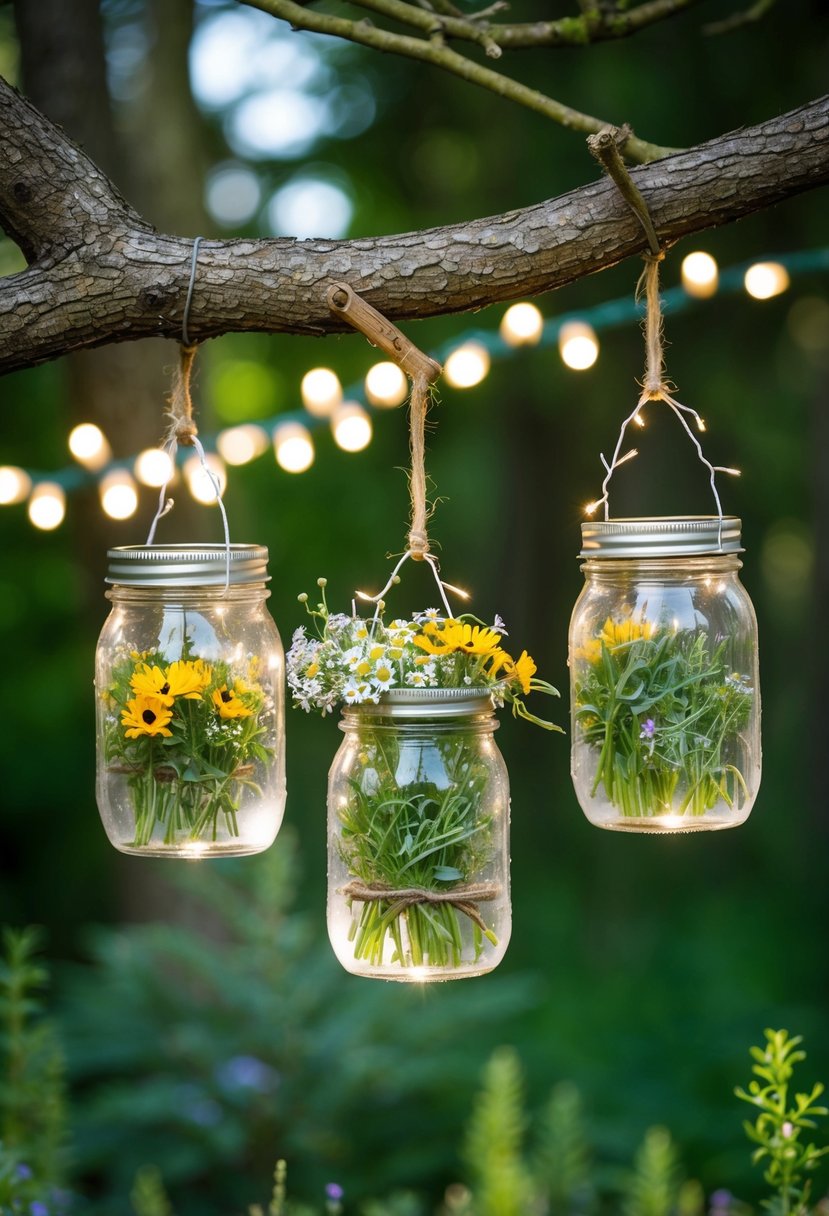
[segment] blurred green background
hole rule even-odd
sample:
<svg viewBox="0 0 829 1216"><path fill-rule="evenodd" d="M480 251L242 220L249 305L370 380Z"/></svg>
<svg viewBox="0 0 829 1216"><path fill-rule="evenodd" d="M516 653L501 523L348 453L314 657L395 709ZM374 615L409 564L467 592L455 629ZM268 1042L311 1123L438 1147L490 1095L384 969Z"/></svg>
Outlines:
<svg viewBox="0 0 829 1216"><path fill-rule="evenodd" d="M66 522L54 534L35 532L20 505L0 511L1 705L0 923L44 925L55 972L51 1003L67 1048L73 1186L96 1212L120 1216L137 1167L158 1164L182 1213L228 1213L266 1192L274 1157L288 1155L297 1191L311 1196L333 1177L355 1198L409 1187L433 1203L463 1171L457 1148L482 1066L498 1043L518 1048L533 1109L562 1078L577 1083L604 1168L625 1164L650 1123L668 1124L705 1189L726 1186L756 1200L731 1087L747 1073L747 1048L769 1024L805 1034L814 1075L829 1074L827 1003L829 650L824 617L829 584L829 283L825 274L795 276L789 291L767 302L722 295L667 320L668 368L681 397L708 419L707 454L744 472L723 487L725 509L744 519L745 581L759 613L764 724L764 782L751 821L738 832L664 839L600 833L585 822L570 787L567 740L505 719L499 738L513 781L514 935L506 961L492 977L419 991L345 975L327 950L324 921L326 769L340 741L335 722L289 713L287 824L271 855L187 871L184 890L167 863L120 857L107 844L94 806L92 655L102 619L106 546L144 540L156 495L143 490L139 515L122 524L103 518L94 485L70 495ZM149 221L186 236L297 235L359 236L427 227L522 207L594 180L598 171L579 136L423 66L290 31L262 14L223 1L88 0L32 5L0 6L0 65L92 153ZM599 361L586 373L567 370L554 350L521 350L470 391L442 387L427 461L440 502L432 523L446 578L472 590L477 613L499 613L548 679L566 689L566 624L579 588L579 523L602 478L599 460L634 402L644 354L636 322L602 334ZM628 40L575 50L514 52L505 71L655 142L684 147L794 107L824 90L829 14L817 0L792 0L733 34L706 38L700 28L729 7L705 2ZM401 409L375 412L372 445L350 456L319 430L313 467L296 477L277 469L270 452L230 474L226 503L234 539L267 544L271 553L272 612L286 641L302 617L295 597L327 575L330 603L347 608L355 587L378 586L405 534L406 417ZM80 354L0 381L0 461L45 471L67 465L66 435L75 421L99 421L119 458L156 443L175 343L155 341ZM377 357L362 339L229 335L201 349L195 391L202 431L298 408L301 374L321 363L358 382ZM703 513L711 509L704 475L676 424L653 407L637 460L614 479L614 513ZM682 255L703 247L725 265L827 244L826 195L818 190L729 227L680 242L664 265L665 286L677 284ZM640 264L632 261L537 301L546 317L632 294ZM431 351L471 328L497 329L502 307L405 326L416 344ZM216 510L185 504L183 491L160 540L220 539ZM409 571L392 607L402 616L435 598L422 570ZM565 14L569 7L514 0L515 19ZM9 242L0 245L3 274L23 265Z"/></svg>

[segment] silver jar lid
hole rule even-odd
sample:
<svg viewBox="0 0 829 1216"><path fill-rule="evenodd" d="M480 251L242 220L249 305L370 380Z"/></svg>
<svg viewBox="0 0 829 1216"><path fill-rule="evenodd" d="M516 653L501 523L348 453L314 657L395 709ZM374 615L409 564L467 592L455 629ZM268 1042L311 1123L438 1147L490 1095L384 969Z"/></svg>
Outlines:
<svg viewBox="0 0 829 1216"><path fill-rule="evenodd" d="M223 544L127 546L109 550L106 583L129 587L183 588L190 586L209 587L225 586L228 571L227 547ZM267 582L270 578L267 572L268 548L256 545L231 544L229 554L229 585L234 586Z"/></svg>
<svg viewBox="0 0 829 1216"><path fill-rule="evenodd" d="M490 689L479 687L449 688L422 688L393 689L382 693L379 703L362 702L358 705L344 706L344 714L413 719L440 719L491 713L494 708Z"/></svg>
<svg viewBox="0 0 829 1216"><path fill-rule="evenodd" d="M608 559L619 558L654 558L705 555L734 554L742 552L741 541L741 520L735 517L701 516L681 516L677 517L618 518L609 520L589 521L582 524L582 558Z"/></svg>

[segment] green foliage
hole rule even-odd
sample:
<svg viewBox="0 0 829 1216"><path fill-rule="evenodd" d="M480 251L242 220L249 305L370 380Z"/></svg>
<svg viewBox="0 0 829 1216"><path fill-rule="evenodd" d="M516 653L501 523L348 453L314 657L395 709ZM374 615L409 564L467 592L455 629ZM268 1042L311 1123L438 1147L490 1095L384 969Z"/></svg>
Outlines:
<svg viewBox="0 0 829 1216"><path fill-rule="evenodd" d="M154 1166L144 1166L137 1172L131 1195L131 1200L135 1216L174 1216L172 1207L165 1191L160 1172Z"/></svg>
<svg viewBox="0 0 829 1216"><path fill-rule="evenodd" d="M482 1089L476 1101L466 1136L464 1154L472 1181L475 1216L525 1216L533 1203L534 1186L522 1157L522 1143L526 1122L523 1104L523 1090L520 1065L514 1049L504 1047L495 1052L485 1068Z"/></svg>
<svg viewBox="0 0 829 1216"><path fill-rule="evenodd" d="M744 1128L749 1139L758 1146L751 1157L754 1163L765 1162L764 1178L777 1193L764 1205L777 1216L807 1212L811 1181L803 1179L805 1174L816 1169L821 1158L829 1151L829 1147L818 1148L811 1140L801 1139L801 1134L817 1128L816 1120L829 1114L829 1109L816 1104L826 1086L817 1082L809 1092L789 1092L795 1066L806 1059L806 1053L798 1048L803 1038L789 1036L787 1030L765 1029L766 1047L751 1047L753 1078L747 1090L737 1087L735 1095L760 1110L754 1122L745 1121Z"/></svg>
<svg viewBox="0 0 829 1216"><path fill-rule="evenodd" d="M597 1200L593 1181L591 1155L586 1139L581 1095L575 1085L563 1081L555 1087L541 1116L534 1171L541 1191L545 1198L550 1216L586 1216L595 1211Z"/></svg>
<svg viewBox="0 0 829 1216"><path fill-rule="evenodd" d="M78 966L62 974L63 1025L76 1097L75 1151L83 1189L103 1196L128 1195L137 1171L150 1161L159 1168L178 1216L224 1216L258 1202L277 1151L293 1163L293 1189L299 1196L320 1195L329 1179L341 1181L352 1203L393 1190L407 1180L450 1172L457 1133L479 1065L473 1054L460 1060L446 1026L459 1025L487 1051L495 1028L535 1004L537 989L519 976L494 980L480 989L473 1009L463 999L462 985L443 986L411 1014L411 1000L402 991L347 978L304 917L288 911L297 869L290 831L283 830L279 848L252 859L164 869L175 882L181 918L200 924L199 934L179 924L133 926L120 931L100 929L89 937L93 966ZM105 1198L90 1202L91 1212L111 1216ZM430 1110L430 1138L423 1141L422 1110Z"/></svg>
<svg viewBox="0 0 829 1216"><path fill-rule="evenodd" d="M674 1210L681 1184L678 1156L669 1132L663 1127L654 1127L648 1130L635 1158L633 1171L625 1183L622 1209L625 1216L669 1216Z"/></svg>
<svg viewBox="0 0 829 1216"><path fill-rule="evenodd" d="M40 1199L49 1194L58 1195L64 1167L65 1120L63 1059L52 1025L42 1018L41 994L49 975L37 958L41 943L40 931L30 928L19 931L6 929L3 934L4 955L0 961L0 1145L0 1202L6 1203L16 1199Z"/></svg>

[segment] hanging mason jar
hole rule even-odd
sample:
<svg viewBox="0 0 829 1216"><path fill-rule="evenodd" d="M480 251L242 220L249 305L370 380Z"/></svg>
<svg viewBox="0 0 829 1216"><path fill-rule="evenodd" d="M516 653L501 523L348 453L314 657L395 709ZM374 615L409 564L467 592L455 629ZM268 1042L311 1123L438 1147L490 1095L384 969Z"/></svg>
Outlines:
<svg viewBox="0 0 829 1216"><path fill-rule="evenodd" d="M575 606L571 622L569 655L572 721L572 775L578 799L588 819L597 826L626 831L681 832L735 827L747 819L757 794L761 774L760 713L756 621L751 602L740 581L740 520L733 518L688 517L656 519L620 519L582 524L585 586Z"/></svg>
<svg viewBox="0 0 829 1216"><path fill-rule="evenodd" d="M509 784L504 761L492 735L498 725L487 689L412 689L386 691L378 703L344 708L341 725L345 738L329 772L329 837L328 932L335 953L346 970L362 976L413 982L455 979L488 973L502 960L511 932L509 877Z"/></svg>
<svg viewBox="0 0 829 1216"><path fill-rule="evenodd" d="M252 854L269 847L281 823L285 800L284 724L284 655L278 631L266 608L267 548L247 545L207 545L127 547L110 550L107 581L112 608L99 640L96 662L97 738L98 742L97 801L107 835L117 850L136 855L192 858Z"/></svg>

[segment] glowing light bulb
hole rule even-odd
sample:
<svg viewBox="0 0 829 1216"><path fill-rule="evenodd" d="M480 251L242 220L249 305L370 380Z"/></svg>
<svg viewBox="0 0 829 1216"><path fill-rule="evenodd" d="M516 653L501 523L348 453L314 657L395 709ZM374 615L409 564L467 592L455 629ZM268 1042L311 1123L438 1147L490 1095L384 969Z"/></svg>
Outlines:
<svg viewBox="0 0 829 1216"><path fill-rule="evenodd" d="M269 438L265 429L254 424L245 424L222 431L217 437L216 445L221 456L229 465L238 466L249 462L266 450L269 445Z"/></svg>
<svg viewBox="0 0 829 1216"><path fill-rule="evenodd" d="M368 413L357 403L347 402L337 407L331 421L331 427L336 444L344 451L355 452L365 449L372 439L372 424Z"/></svg>
<svg viewBox="0 0 829 1216"><path fill-rule="evenodd" d="M708 298L716 293L718 286L718 268L716 260L709 254L703 251L696 251L686 255L681 264L681 274L683 287L689 295L699 298Z"/></svg>
<svg viewBox="0 0 829 1216"><path fill-rule="evenodd" d="M301 394L304 406L313 416L328 417L342 401L342 388L338 377L331 369L321 367L313 369L306 373L301 382Z"/></svg>
<svg viewBox="0 0 829 1216"><path fill-rule="evenodd" d="M446 362L444 372L447 382L455 388L468 388L476 386L486 377L490 368L490 356L485 347L477 342L467 342L452 352Z"/></svg>
<svg viewBox="0 0 829 1216"><path fill-rule="evenodd" d="M276 460L280 467L289 473L300 473L306 471L314 461L314 449L310 432L299 423L286 422L278 425L274 430L273 441Z"/></svg>
<svg viewBox="0 0 829 1216"><path fill-rule="evenodd" d="M65 494L61 486L56 483L48 482L43 482L36 485L30 496L27 509L30 522L36 527L42 530L52 530L58 527L65 517Z"/></svg>
<svg viewBox="0 0 829 1216"><path fill-rule="evenodd" d="M541 312L534 304L527 302L520 302L511 306L503 316L500 326L500 333L505 342L512 346L535 344L541 339L543 328L543 318Z"/></svg>
<svg viewBox="0 0 829 1216"><path fill-rule="evenodd" d="M173 462L168 452L157 448L143 450L136 459L134 466L135 476L140 483L151 488L159 488L170 481L174 472Z"/></svg>
<svg viewBox="0 0 829 1216"><path fill-rule="evenodd" d="M594 330L587 322L573 321L564 324L559 333L558 344L561 357L566 366L574 370L587 370L596 362L599 351L598 339Z"/></svg>
<svg viewBox="0 0 829 1216"><path fill-rule="evenodd" d="M31 488L31 478L24 470L14 466L0 466L0 505L8 505L21 502L27 497Z"/></svg>
<svg viewBox="0 0 829 1216"><path fill-rule="evenodd" d="M215 505L217 501L216 491L213 481L201 464L199 456L195 454L188 458L183 467L183 470L191 496L198 502L204 505ZM224 494L227 483L227 476L224 462L216 454L208 453L205 457L205 462L214 479L218 482L220 493Z"/></svg>
<svg viewBox="0 0 829 1216"><path fill-rule="evenodd" d="M138 504L138 495L134 479L128 471L119 469L110 472L102 478L99 487L99 492L102 508L109 517L116 520L124 520L130 518L136 511Z"/></svg>
<svg viewBox="0 0 829 1216"><path fill-rule="evenodd" d="M96 470L104 466L111 458L112 454L110 446L103 432L97 425L90 423L83 423L73 428L69 435L68 442L69 450L76 460L90 470Z"/></svg>
<svg viewBox="0 0 829 1216"><path fill-rule="evenodd" d="M749 295L756 299L763 300L771 298L785 291L790 286L790 277L785 267L778 263L772 262L753 264L746 272L744 278L744 286Z"/></svg>
<svg viewBox="0 0 829 1216"><path fill-rule="evenodd" d="M369 402L380 407L394 407L404 403L408 394L408 382L406 376L398 365L392 362L379 362L370 369L365 378L365 390Z"/></svg>

